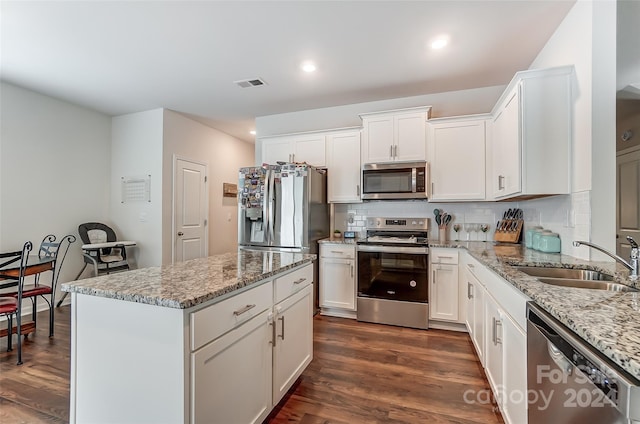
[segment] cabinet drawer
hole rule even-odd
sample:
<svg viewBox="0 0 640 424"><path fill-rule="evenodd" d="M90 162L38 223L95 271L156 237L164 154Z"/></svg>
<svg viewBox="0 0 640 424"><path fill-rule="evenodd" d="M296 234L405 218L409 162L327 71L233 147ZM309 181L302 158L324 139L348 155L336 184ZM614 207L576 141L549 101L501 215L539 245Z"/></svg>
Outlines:
<svg viewBox="0 0 640 424"><path fill-rule="evenodd" d="M429 252L430 258L432 263L437 264L451 264L453 265L458 264L458 251L454 249L438 249L432 248Z"/></svg>
<svg viewBox="0 0 640 424"><path fill-rule="evenodd" d="M305 287L313 282L313 264L309 264L302 268L296 270L290 273L276 279L274 283L275 285L275 298L274 303L278 303Z"/></svg>
<svg viewBox="0 0 640 424"><path fill-rule="evenodd" d="M332 244L322 244L320 247L320 256L326 258L333 258L354 259L356 250L354 245Z"/></svg>
<svg viewBox="0 0 640 424"><path fill-rule="evenodd" d="M224 300L211 306L192 313L190 317L191 337L191 351L196 350L237 326L245 322L273 306L273 283L270 281L259 286Z"/></svg>

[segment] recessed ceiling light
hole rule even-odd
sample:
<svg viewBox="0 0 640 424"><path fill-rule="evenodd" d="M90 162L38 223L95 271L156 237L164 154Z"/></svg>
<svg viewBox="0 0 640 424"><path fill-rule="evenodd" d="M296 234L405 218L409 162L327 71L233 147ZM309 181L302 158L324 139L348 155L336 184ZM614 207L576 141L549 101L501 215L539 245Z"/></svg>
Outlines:
<svg viewBox="0 0 640 424"><path fill-rule="evenodd" d="M308 62L303 62L301 65L301 69L305 72L310 73L316 71L317 67L316 66L313 62L307 61Z"/></svg>
<svg viewBox="0 0 640 424"><path fill-rule="evenodd" d="M432 41L431 45L432 49L441 49L445 47L448 43L448 37L444 36L440 36Z"/></svg>
<svg viewBox="0 0 640 424"><path fill-rule="evenodd" d="M256 135L256 131L255 130L251 130L248 132L252 135Z"/></svg>

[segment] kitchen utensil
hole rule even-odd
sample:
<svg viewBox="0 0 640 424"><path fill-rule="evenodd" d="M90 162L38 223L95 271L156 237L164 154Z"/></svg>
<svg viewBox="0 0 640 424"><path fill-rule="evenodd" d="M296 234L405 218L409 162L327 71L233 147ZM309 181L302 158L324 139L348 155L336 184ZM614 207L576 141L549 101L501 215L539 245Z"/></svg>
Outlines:
<svg viewBox="0 0 640 424"><path fill-rule="evenodd" d="M434 212L436 222L438 225L439 227L441 224L441 210L436 208L433 212Z"/></svg>
<svg viewBox="0 0 640 424"><path fill-rule="evenodd" d="M445 213L444 216L444 218L442 222L444 226L446 226L451 222L452 216L448 214Z"/></svg>

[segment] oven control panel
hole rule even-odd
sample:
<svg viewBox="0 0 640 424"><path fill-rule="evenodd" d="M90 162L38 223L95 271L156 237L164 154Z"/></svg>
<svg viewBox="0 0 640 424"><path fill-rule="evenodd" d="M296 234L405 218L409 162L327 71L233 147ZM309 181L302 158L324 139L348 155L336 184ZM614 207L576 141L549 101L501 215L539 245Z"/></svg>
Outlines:
<svg viewBox="0 0 640 424"><path fill-rule="evenodd" d="M366 225L367 229L403 231L428 231L429 223L429 218L423 218L425 217L417 218L379 218L367 218L367 223Z"/></svg>

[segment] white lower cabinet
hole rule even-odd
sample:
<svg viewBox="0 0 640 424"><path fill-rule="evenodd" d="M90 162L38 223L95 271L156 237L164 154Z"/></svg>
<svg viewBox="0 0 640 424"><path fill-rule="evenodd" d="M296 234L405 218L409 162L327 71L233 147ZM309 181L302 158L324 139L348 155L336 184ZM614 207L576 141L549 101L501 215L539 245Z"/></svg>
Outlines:
<svg viewBox="0 0 640 424"><path fill-rule="evenodd" d="M527 424L527 357L525 324L526 320L526 303L529 299L509 283L472 258L467 258L466 272L467 286L467 313L466 324L477 353L506 424Z"/></svg>
<svg viewBox="0 0 640 424"><path fill-rule="evenodd" d="M320 245L319 286L319 304L322 314L336 316L351 318L355 318L356 304L356 280L355 245L338 244L330 243L323 243Z"/></svg>
<svg viewBox="0 0 640 424"><path fill-rule="evenodd" d="M429 310L430 320L454 322L459 322L459 292L458 269L458 249L432 248L429 255L431 272L429 290Z"/></svg>
<svg viewBox="0 0 640 424"><path fill-rule="evenodd" d="M527 422L527 372L526 368L527 346L526 333L517 325L513 322L509 316L504 316L502 323L503 349L503 374L504 396L502 400L503 412L506 422L516 424Z"/></svg>
<svg viewBox="0 0 640 424"><path fill-rule="evenodd" d="M313 359L313 265L308 265L281 276L270 282L193 313L191 321L192 346L200 347L191 353L191 423L261 423ZM213 331L223 325L231 326L228 331ZM212 334L207 341L202 334Z"/></svg>
<svg viewBox="0 0 640 424"><path fill-rule="evenodd" d="M202 348L191 355L192 381L191 414L192 422L199 423L213 422L230 423L261 423L269 413L272 405L272 348L271 344L272 336L271 326L272 312L268 310Z"/></svg>
<svg viewBox="0 0 640 424"><path fill-rule="evenodd" d="M487 377L496 397L500 395L502 388L502 378L503 374L502 365L503 347L502 324L501 312L492 296L488 294L485 298L485 329L487 330L485 333L485 370Z"/></svg>
<svg viewBox="0 0 640 424"><path fill-rule="evenodd" d="M311 361L313 357L313 296L312 285L309 284L303 289L275 306L274 325L273 380L273 405L277 404Z"/></svg>
<svg viewBox="0 0 640 424"><path fill-rule="evenodd" d="M465 274L467 282L466 319L466 325L481 364L484 366L485 362L485 358L484 353L485 349L484 338L485 327L484 323L485 297L485 289L472 272L471 269L475 266L468 264Z"/></svg>

